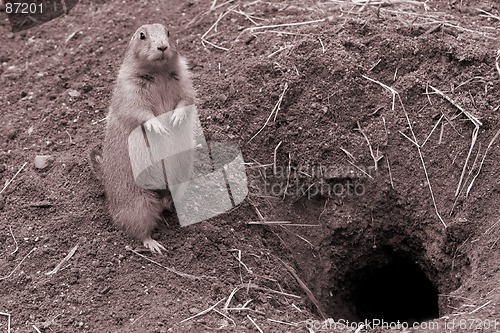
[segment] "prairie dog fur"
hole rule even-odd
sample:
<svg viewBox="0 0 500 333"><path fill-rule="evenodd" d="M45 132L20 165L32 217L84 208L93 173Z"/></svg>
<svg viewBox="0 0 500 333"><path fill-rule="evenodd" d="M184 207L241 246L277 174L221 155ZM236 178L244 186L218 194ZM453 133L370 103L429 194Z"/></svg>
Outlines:
<svg viewBox="0 0 500 333"><path fill-rule="evenodd" d="M132 36L117 78L107 118L107 122L102 154L102 177L108 202L109 212L114 223L139 240L154 253L161 253L165 248L151 237L151 233L160 219L163 210L172 208L172 199L168 190L152 191L139 186L134 179L130 159L150 156L147 151L134 152L135 157L129 155L128 139L131 132L141 125L152 135L161 135L165 137L165 150L194 140L194 111L187 106L194 106L196 96L186 61L176 50L169 39L170 35L166 27L160 24L142 25ZM186 179L190 176L195 154L188 152L163 163L167 179ZM160 122L156 117L170 111L174 111L168 123ZM175 195L183 196L181 191Z"/></svg>

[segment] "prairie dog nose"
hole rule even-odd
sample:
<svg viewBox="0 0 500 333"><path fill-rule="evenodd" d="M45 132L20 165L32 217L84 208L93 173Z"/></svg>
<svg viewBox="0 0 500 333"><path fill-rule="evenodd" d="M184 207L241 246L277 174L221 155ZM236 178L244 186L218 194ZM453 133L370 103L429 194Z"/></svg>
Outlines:
<svg viewBox="0 0 500 333"><path fill-rule="evenodd" d="M160 46L158 46L157 49L162 52L163 52L168 49L168 46L162 45Z"/></svg>

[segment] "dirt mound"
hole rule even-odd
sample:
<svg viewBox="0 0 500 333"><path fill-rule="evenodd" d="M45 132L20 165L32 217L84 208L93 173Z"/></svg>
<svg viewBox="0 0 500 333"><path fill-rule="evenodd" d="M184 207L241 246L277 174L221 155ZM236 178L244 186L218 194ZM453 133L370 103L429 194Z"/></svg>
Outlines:
<svg viewBox="0 0 500 333"><path fill-rule="evenodd" d="M304 332L308 331L355 332L361 321L374 332L402 331L401 327L366 325L375 319L421 326L413 332L472 330L479 327L490 333L500 329L498 319L499 285L499 142L499 8L495 2L427 2L429 9L416 2L356 5L346 1L286 2L238 1L208 4L192 1L182 4L157 1L133 3L114 1L82 1L66 16L23 32L11 33L5 15L1 19L0 178L5 186L0 195L1 294L0 299L0 331L6 331L8 318L13 332L95 332L201 332L219 329L231 332ZM125 249L140 245L110 224L101 187L87 161L88 151L102 141L105 115L115 77L130 35L138 25L156 21L171 26L180 50L188 58L199 95L198 109L206 140L237 144L247 164L248 197L240 206L210 220L181 229L174 215L166 216L170 226L162 226L154 237L168 248L164 257ZM53 165L40 171L32 165L35 155L53 155ZM78 244L76 251L57 274L47 274Z"/></svg>

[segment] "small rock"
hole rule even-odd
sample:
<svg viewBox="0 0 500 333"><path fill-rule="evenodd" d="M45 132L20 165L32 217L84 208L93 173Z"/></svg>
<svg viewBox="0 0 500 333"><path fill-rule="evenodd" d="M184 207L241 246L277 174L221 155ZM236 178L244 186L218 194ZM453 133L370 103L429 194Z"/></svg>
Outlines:
<svg viewBox="0 0 500 333"><path fill-rule="evenodd" d="M72 97L78 97L82 94L81 93L74 89L69 89L67 93Z"/></svg>
<svg viewBox="0 0 500 333"><path fill-rule="evenodd" d="M7 134L7 138L10 140L13 140L17 137L18 131L17 129L10 129Z"/></svg>
<svg viewBox="0 0 500 333"><path fill-rule="evenodd" d="M86 93L90 92L93 88L93 86L89 85L84 85L83 87L83 91Z"/></svg>
<svg viewBox="0 0 500 333"><path fill-rule="evenodd" d="M37 155L34 159L34 164L37 169L44 169L50 166L54 161L54 157L51 155Z"/></svg>
<svg viewBox="0 0 500 333"><path fill-rule="evenodd" d="M103 288L104 289L99 290L99 293L103 295L108 293L111 289L110 285Z"/></svg>
<svg viewBox="0 0 500 333"><path fill-rule="evenodd" d="M191 307L189 310L190 313L193 314L197 314L201 312L201 310L195 307Z"/></svg>

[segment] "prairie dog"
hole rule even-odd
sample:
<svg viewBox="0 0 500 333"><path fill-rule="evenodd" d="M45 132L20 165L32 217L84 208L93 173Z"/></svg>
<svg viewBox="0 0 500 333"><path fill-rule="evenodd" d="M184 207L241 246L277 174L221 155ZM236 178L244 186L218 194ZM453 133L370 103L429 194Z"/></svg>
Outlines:
<svg viewBox="0 0 500 333"><path fill-rule="evenodd" d="M140 241L154 254L166 249L159 243L151 238L151 233L160 219L163 210L172 208L172 198L168 189L153 191L138 185L133 175L131 163L131 158L147 158L149 153L145 151L129 153L129 137L132 131L141 125L149 135L161 135L166 150L194 141L194 127L195 117L193 109L196 97L186 61L176 50L169 39L170 35L166 27L160 24L142 25L132 36L117 78L108 114L102 153L102 176L108 203L109 212L115 224ZM189 178L193 166L194 156L192 150L168 160L164 160L164 174L168 180ZM169 111L174 111L168 122L162 122L155 118ZM177 191L176 196L183 196L182 191Z"/></svg>

